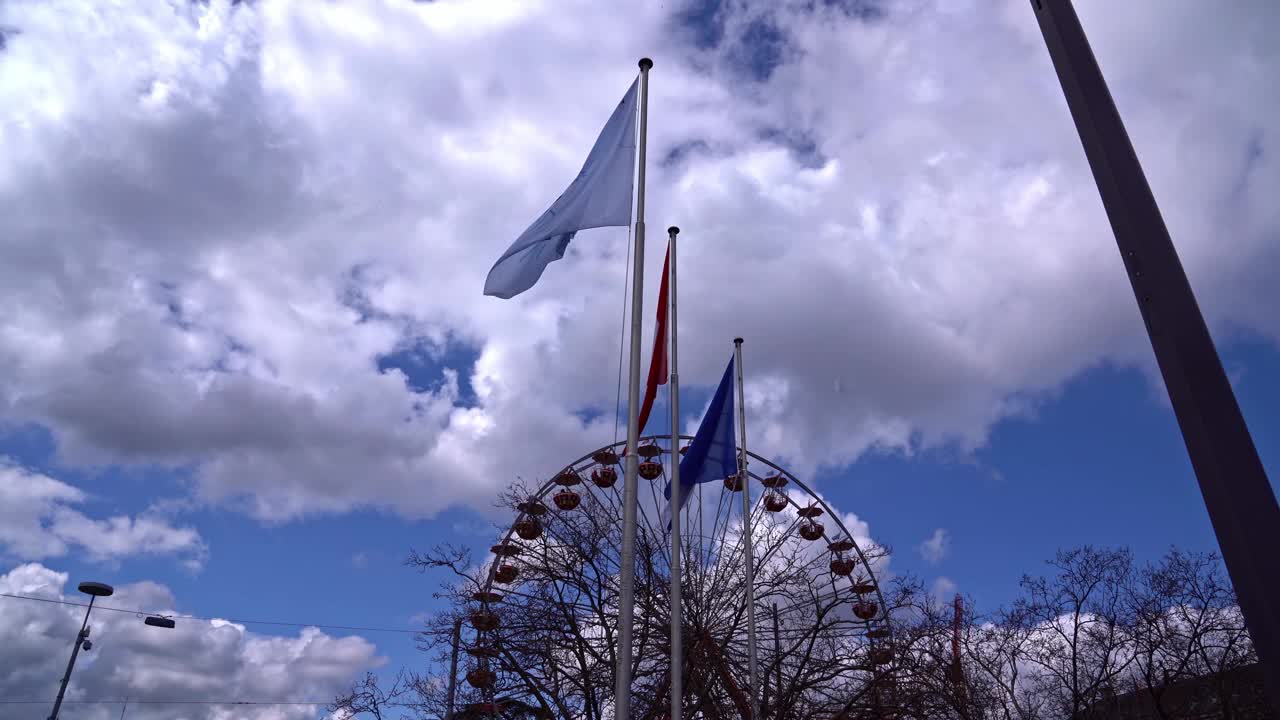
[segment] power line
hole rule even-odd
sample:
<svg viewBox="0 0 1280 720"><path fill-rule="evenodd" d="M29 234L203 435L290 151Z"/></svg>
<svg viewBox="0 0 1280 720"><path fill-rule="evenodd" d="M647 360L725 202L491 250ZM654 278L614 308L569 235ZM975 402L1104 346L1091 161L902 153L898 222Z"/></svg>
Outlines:
<svg viewBox="0 0 1280 720"><path fill-rule="evenodd" d="M85 705L120 704L126 703L137 705L231 705L280 706L304 706L330 705L334 701L263 701L229 700L224 701L210 700L148 700L129 699L125 700L63 700L64 705L78 704ZM0 705L19 705L48 704L48 700L0 700ZM379 703L383 706L396 707L415 707L409 703Z"/></svg>
<svg viewBox="0 0 1280 720"><path fill-rule="evenodd" d="M262 701L240 700L141 700L131 698L122 700L63 700L64 705L149 705L230 706L328 706L335 704L333 700L325 701ZM47 700L0 700L0 705L48 705ZM378 704L382 707L407 708L422 708L421 704L398 702L384 702Z"/></svg>
<svg viewBox="0 0 1280 720"><path fill-rule="evenodd" d="M292 627L315 627L324 629L369 632L381 632L407 634L417 634L424 631L392 628L334 625L311 623L252 620L226 618L215 618L190 615L165 615L161 613L99 605L95 604L93 609L98 610L132 614L137 616L158 615L175 619L194 620L208 622L219 620L226 622L249 625L266 625ZM88 607L87 603L8 593L0 593L0 597L79 607ZM832 627L814 628L805 627L801 628L783 628L781 632L785 636L806 637L833 629ZM860 626L861 622L850 619L838 619L831 624ZM512 595L522 595L513 591Z"/></svg>
<svg viewBox="0 0 1280 720"><path fill-rule="evenodd" d="M95 604L93 608L98 610L132 614L141 616L148 615L157 615L174 619L193 620L211 622L218 620L232 623L250 625L265 625L295 627L314 627L323 629L366 632L380 632L410 634L418 634L419 630L377 627L352 626L310 623L221 618L204 617L192 615L167 615L163 613L113 607ZM0 597L79 607L88 607L87 603L0 592Z"/></svg>

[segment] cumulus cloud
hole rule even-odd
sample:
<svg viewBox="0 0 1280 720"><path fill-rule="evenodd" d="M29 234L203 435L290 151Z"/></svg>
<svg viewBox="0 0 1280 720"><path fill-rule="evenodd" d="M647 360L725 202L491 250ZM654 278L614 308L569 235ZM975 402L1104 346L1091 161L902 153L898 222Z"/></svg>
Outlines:
<svg viewBox="0 0 1280 720"><path fill-rule="evenodd" d="M413 2L136 3L104 15L82 0L20 1L0 6L0 26L11 28L0 59L0 419L48 426L65 461L192 467L196 496L274 520L368 506L424 517L458 503L488 510L495 493L517 475L542 475L611 438L626 230L586 231L533 291L507 303L480 295L488 266L572 177L643 53L653 56L649 226L681 225L681 377L687 385L714 384L735 335L745 336L752 445L801 471L850 462L869 447L980 446L990 427L1086 368L1105 362L1149 364L1144 334L1061 92L1026 2L729 3L692 26L674 4ZM1261 0L1224 10L1189 1L1126 4L1077 2L1211 324L1280 340L1273 273L1280 267L1277 138L1280 98L1268 91L1280 58L1266 31L1280 9ZM430 379L412 378L387 359L426 349ZM661 261L655 249L646 272L653 280Z"/></svg>
<svg viewBox="0 0 1280 720"><path fill-rule="evenodd" d="M91 618L92 649L79 656L67 695L68 701L133 699L128 715L141 720L180 717L195 720L226 720L244 715L233 706L165 705L160 701L191 700L323 701L334 696L360 674L382 663L371 643L358 636L336 638L310 627L291 637L260 635L234 623L178 620L174 630L149 627L133 614L98 611ZM0 598L0 647L4 647L6 661L0 673L0 691L6 699L48 700L49 704L6 706L6 718L47 718L71 645L83 618L84 608ZM84 598L67 587L68 575L35 563L17 566L0 577L0 592L82 602ZM119 586L107 605L175 612L177 603L167 588L149 581ZM254 717L284 720L316 717L316 707L280 705L255 708ZM64 715L95 720L120 717L119 705L75 704L64 707Z"/></svg>
<svg viewBox="0 0 1280 720"><path fill-rule="evenodd" d="M137 516L117 515L100 519L92 518L72 507L87 501L86 494L77 488L45 475L22 467L10 459L0 456L0 552L10 557L26 560L36 560L62 556L74 551L94 561L109 561L136 555L176 555L188 569L199 569L207 556L207 548L199 533L194 528L171 525L166 519L145 514Z"/></svg>
<svg viewBox="0 0 1280 720"><path fill-rule="evenodd" d="M931 593L937 602L944 604L949 603L957 588L956 583L949 578L942 576L938 576L931 585Z"/></svg>
<svg viewBox="0 0 1280 720"><path fill-rule="evenodd" d="M943 528L937 528L932 535L919 545L918 549L922 557L930 564L937 564L950 554L951 539L949 532Z"/></svg>

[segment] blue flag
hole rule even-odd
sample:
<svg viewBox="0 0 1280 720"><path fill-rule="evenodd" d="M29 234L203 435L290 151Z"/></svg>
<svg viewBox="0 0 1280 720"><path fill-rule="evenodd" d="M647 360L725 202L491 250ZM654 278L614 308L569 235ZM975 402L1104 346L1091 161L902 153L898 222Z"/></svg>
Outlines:
<svg viewBox="0 0 1280 720"><path fill-rule="evenodd" d="M718 481L737 473L738 469L735 436L735 414L733 386L734 362L731 358L704 418L691 443L688 451L680 461L680 478L682 489L680 500L680 510L688 500L692 486L701 483ZM670 482L663 495L670 500Z"/></svg>
<svg viewBox="0 0 1280 720"><path fill-rule="evenodd" d="M484 294L508 299L527 290L535 284L548 264L563 257L568 244L578 231L589 228L630 225L636 145L637 80L630 88L603 129L578 176L560 196L508 249L492 267L486 279Z"/></svg>

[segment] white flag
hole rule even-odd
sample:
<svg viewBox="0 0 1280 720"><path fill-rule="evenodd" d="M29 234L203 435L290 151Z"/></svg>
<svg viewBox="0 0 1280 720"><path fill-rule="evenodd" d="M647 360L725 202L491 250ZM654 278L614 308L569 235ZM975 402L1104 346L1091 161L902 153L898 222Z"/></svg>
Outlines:
<svg viewBox="0 0 1280 720"><path fill-rule="evenodd" d="M630 225L636 148L637 80L630 88L602 131L577 177L561 195L510 247L493 266L486 279L484 294L508 299L533 287L548 263L562 258L570 241L580 229Z"/></svg>

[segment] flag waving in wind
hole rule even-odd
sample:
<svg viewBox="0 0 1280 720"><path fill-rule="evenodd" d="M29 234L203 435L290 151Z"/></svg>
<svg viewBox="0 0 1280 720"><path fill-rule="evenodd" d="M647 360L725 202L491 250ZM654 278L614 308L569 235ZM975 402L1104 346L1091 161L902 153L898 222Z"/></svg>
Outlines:
<svg viewBox="0 0 1280 720"><path fill-rule="evenodd" d="M630 88L604 127L578 176L551 206L529 228L524 231L492 267L486 279L484 294L508 299L527 290L537 282L547 264L563 257L566 248L577 232L584 229L609 226L630 225L636 148L637 81Z"/></svg>
<svg viewBox="0 0 1280 720"><path fill-rule="evenodd" d="M720 480L738 472L735 432L733 388L734 384L734 362L732 358L711 401L706 414L686 454L680 461L679 469L681 486L680 503L682 509L690 494L688 490L696 484ZM669 482L664 496L670 500L671 491Z"/></svg>
<svg viewBox="0 0 1280 720"><path fill-rule="evenodd" d="M646 388L638 418L638 433L642 434L656 398L657 386L667 384L669 373L667 350L667 327L669 306L668 301L669 289L668 289L670 254L670 246L664 262L657 307L658 307L654 345L649 370Z"/></svg>

